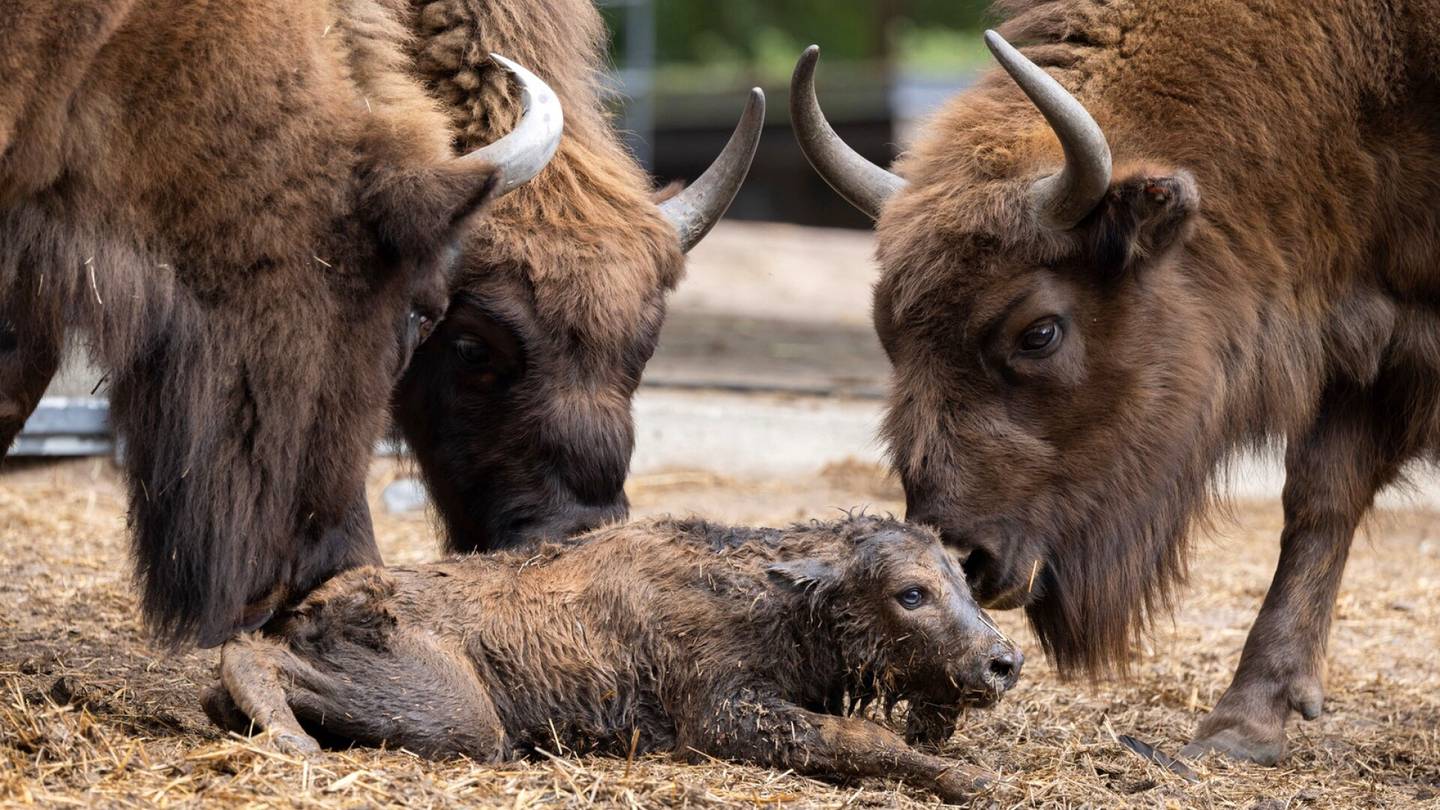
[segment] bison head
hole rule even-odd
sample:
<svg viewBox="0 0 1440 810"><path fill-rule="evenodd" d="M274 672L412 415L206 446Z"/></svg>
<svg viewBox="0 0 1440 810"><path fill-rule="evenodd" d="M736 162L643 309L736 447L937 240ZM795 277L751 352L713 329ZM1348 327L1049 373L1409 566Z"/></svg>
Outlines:
<svg viewBox="0 0 1440 810"><path fill-rule="evenodd" d="M515 546L533 539L570 536L627 516L628 506L623 489L633 444L630 402L654 348L665 313L665 297L679 279L684 253L699 241L727 209L748 171L764 122L764 98L754 90L739 126L718 159L691 187L665 200L651 194L644 174L619 148L602 119L581 119L583 104L572 104L574 128L551 167L526 189L503 202L471 231L446 320L417 354L395 397L396 419L421 468L444 524L450 548L464 552Z"/></svg>
<svg viewBox="0 0 1440 810"><path fill-rule="evenodd" d="M846 198L876 218L882 277L876 288L872 319L895 372L883 434L906 491L908 519L938 527L947 543L962 552L975 594L989 607L1026 609L1044 646L1063 670L1099 671L1122 660L1151 610L1168 604L1170 585L1184 573L1181 544L1213 459L1223 360L1209 351L1207 318L1195 316L1207 281L1191 259L1199 197L1196 182L1185 170L1136 160L1112 166L1110 146L1095 118L1048 74L991 31L986 40L1007 74L992 74L940 117L900 167L905 179L865 161L836 138L815 103L813 48L798 66L791 95L797 134L812 164Z"/></svg>

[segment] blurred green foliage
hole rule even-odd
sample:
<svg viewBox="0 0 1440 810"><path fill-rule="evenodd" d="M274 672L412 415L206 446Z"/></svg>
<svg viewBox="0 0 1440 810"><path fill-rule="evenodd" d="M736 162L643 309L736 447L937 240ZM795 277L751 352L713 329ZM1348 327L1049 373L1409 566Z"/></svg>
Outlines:
<svg viewBox="0 0 1440 810"><path fill-rule="evenodd" d="M963 70L984 62L979 33L989 20L989 0L654 0L657 60L659 67L724 74L746 73L756 77L787 76L801 50L812 42L822 45L828 63L837 61L888 62L924 71ZM607 9L617 48L623 48L623 9Z"/></svg>

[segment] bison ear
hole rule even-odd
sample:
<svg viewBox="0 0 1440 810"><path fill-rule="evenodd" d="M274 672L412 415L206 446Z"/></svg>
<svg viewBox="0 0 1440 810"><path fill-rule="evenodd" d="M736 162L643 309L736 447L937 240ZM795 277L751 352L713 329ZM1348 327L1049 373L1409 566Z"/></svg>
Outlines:
<svg viewBox="0 0 1440 810"><path fill-rule="evenodd" d="M1138 266L1147 259L1161 254L1184 239L1199 205L1199 191L1193 176L1185 170L1164 171L1141 169L1127 173L1112 185L1093 216L1090 226L1092 260L1107 274L1119 274Z"/></svg>
<svg viewBox="0 0 1440 810"><path fill-rule="evenodd" d="M489 164L460 160L453 160L441 165L421 168L395 169L371 172L364 200L364 208L384 249L398 258L421 259L432 256L458 238L469 219L496 196L499 172Z"/></svg>
<svg viewBox="0 0 1440 810"><path fill-rule="evenodd" d="M794 560L790 560L773 563L767 569L769 574L782 580L791 585L805 589L814 588L822 588L838 580L838 571L833 563L813 558L801 558Z"/></svg>

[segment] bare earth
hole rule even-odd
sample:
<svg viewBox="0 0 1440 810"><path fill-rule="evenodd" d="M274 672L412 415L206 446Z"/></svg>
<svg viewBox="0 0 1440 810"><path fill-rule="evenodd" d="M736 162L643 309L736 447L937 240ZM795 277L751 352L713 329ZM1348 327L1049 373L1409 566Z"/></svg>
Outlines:
<svg viewBox="0 0 1440 810"><path fill-rule="evenodd" d="M402 751L339 750L305 762L277 754L264 742L228 738L207 724L196 699L213 674L216 652L173 653L148 644L137 622L125 547L123 491L107 461L14 463L0 479L0 794L0 805L84 806L239 805L328 807L403 804L414 806L910 806L935 800L879 780L840 785L725 763L682 766L661 755L630 762L568 755L499 767L422 761ZM1373 520L1351 559L1333 633L1327 714L1317 722L1292 725L1292 752L1279 768L1261 768L1208 759L1198 764L1199 781L1192 784L1126 751L1114 739L1126 733L1173 753L1224 687L1274 564L1280 519L1275 503L1237 505L1233 520L1201 542L1190 587L1175 620L1162 622L1129 681L1095 685L1058 681L1015 614L996 616L1031 654L1021 686L996 710L971 714L945 753L999 771L1004 782L982 802L996 806L1291 807L1415 806L1440 802L1440 601L1440 514L1390 511ZM876 470L859 464L834 466L814 477L783 481L736 481L684 470L636 477L631 488L637 514L698 512L736 522L777 524L859 504L899 511L899 490ZM399 472L393 461L379 461L370 476L378 532L389 561L426 560L436 555L433 530L425 516L389 517L378 506L378 490Z"/></svg>

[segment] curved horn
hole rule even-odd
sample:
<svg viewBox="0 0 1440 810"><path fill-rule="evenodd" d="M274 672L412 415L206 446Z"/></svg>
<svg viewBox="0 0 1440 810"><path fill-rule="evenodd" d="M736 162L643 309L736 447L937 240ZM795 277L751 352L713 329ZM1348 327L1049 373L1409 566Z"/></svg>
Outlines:
<svg viewBox="0 0 1440 810"><path fill-rule="evenodd" d="M757 87L752 89L740 120L721 153L704 173L680 193L659 205L661 213L675 227L683 252L689 252L715 225L731 204L747 175L756 152L763 128L766 105L763 91Z"/></svg>
<svg viewBox="0 0 1440 810"><path fill-rule="evenodd" d="M471 152L460 159L486 161L500 170L495 196L502 196L532 179L546 166L557 150L563 133L563 113L557 96L546 83L524 67L498 54L491 53L491 58L515 76L521 90L522 116L511 132L498 140Z"/></svg>
<svg viewBox="0 0 1440 810"><path fill-rule="evenodd" d="M1094 209L1107 192L1111 179L1111 155L1104 133L1084 106L1047 73L1024 56L995 31L985 31L985 42L996 59L1043 115L1059 139L1065 156L1065 166L1060 172L1037 181L1032 188L1032 198L1043 223L1062 230L1072 228Z"/></svg>
<svg viewBox="0 0 1440 810"><path fill-rule="evenodd" d="M846 144L835 132L824 116L817 99L814 84L814 75L819 56L819 46L813 45L806 49L797 63L791 82L790 101L791 122L799 145L806 158L819 175L842 197L873 219L877 219L887 199L907 185L903 179L866 159Z"/></svg>

